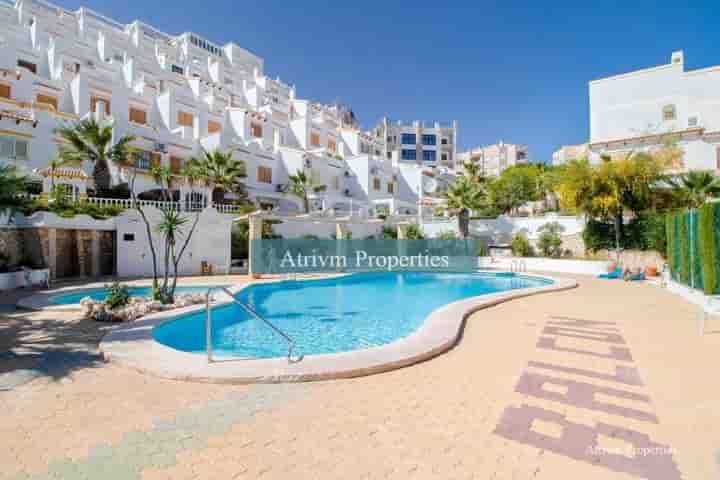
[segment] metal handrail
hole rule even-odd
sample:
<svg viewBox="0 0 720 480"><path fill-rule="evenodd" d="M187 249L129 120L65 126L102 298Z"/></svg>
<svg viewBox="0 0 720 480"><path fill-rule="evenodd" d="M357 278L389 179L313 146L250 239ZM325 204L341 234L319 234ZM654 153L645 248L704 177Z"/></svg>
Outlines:
<svg viewBox="0 0 720 480"><path fill-rule="evenodd" d="M268 320L264 318L250 306L240 301L225 287L218 288L228 295L229 295L232 301L256 319L266 324L276 333L285 339L288 343L288 351L287 355L288 363L298 363L304 358L304 354L293 359L292 357L296 347L295 341L287 334L278 327ZM206 304L207 317L206 326L206 337L208 362L212 362L211 326L212 324L210 304L210 291L213 289L209 289Z"/></svg>

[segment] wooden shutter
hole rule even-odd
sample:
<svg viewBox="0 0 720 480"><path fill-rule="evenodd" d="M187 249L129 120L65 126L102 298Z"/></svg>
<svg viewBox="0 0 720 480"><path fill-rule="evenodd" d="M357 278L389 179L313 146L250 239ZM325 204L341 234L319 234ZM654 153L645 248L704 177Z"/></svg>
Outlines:
<svg viewBox="0 0 720 480"><path fill-rule="evenodd" d="M310 140L311 146L320 146L320 136L318 133L312 132L310 136Z"/></svg>
<svg viewBox="0 0 720 480"><path fill-rule="evenodd" d="M147 114L144 110L136 108L131 107L129 113L130 121L138 124L147 125Z"/></svg>
<svg viewBox="0 0 720 480"><path fill-rule="evenodd" d="M178 113L178 124L182 126L191 127L193 126L194 117L192 113L180 111Z"/></svg>
<svg viewBox="0 0 720 480"><path fill-rule="evenodd" d="M328 140L328 150L334 152L337 150L337 146L336 141L332 140Z"/></svg>
<svg viewBox="0 0 720 480"><path fill-rule="evenodd" d="M262 126L253 123L252 125L251 123L251 135L254 137L258 137L258 138L263 136L262 130Z"/></svg>
<svg viewBox="0 0 720 480"><path fill-rule="evenodd" d="M260 166L258 168L258 182L267 183L272 183L272 169L268 167Z"/></svg>
<svg viewBox="0 0 720 480"><path fill-rule="evenodd" d="M171 156L170 159L170 169L171 173L179 174L181 172L183 163L183 159L179 157Z"/></svg>
<svg viewBox="0 0 720 480"><path fill-rule="evenodd" d="M58 101L56 97L48 95L42 94L37 94L36 101L39 104L51 105L56 112L58 109Z"/></svg>
<svg viewBox="0 0 720 480"><path fill-rule="evenodd" d="M110 101L109 99L103 97L97 96L93 96L91 97L90 108L91 112L95 112L97 102L101 101L104 102L105 108L105 112L106 116L111 114Z"/></svg>
<svg viewBox="0 0 720 480"><path fill-rule="evenodd" d="M221 130L221 124L218 122L212 121L208 121L208 133L210 134L218 132Z"/></svg>
<svg viewBox="0 0 720 480"><path fill-rule="evenodd" d="M9 85L4 84L0 84L0 97L10 99L11 97L11 86Z"/></svg>

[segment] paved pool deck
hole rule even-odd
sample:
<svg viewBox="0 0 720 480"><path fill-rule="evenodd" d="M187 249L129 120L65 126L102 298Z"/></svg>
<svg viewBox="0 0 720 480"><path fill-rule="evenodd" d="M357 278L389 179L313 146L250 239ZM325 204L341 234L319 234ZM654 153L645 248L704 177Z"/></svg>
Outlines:
<svg viewBox="0 0 720 480"><path fill-rule="evenodd" d="M572 275L579 288L518 299L479 311L469 317L457 347L428 361L394 371L365 377L300 384L216 385L161 379L101 361L96 345L111 326L79 320L77 312L13 311L12 306L22 292L0 296L0 412L0 478L5 479L208 479L254 478L285 479L425 478L530 479L711 479L720 476L720 388L716 379L720 353L720 319L708 321L706 335L698 335L697 307L651 284L601 280Z"/></svg>

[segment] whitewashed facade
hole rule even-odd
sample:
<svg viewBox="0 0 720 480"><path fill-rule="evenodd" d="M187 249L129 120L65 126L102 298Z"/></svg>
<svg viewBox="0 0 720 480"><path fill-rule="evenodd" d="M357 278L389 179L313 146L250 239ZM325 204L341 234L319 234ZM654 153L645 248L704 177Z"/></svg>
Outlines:
<svg viewBox="0 0 720 480"><path fill-rule="evenodd" d="M670 63L663 65L592 81L589 84L590 126L590 158L597 163L602 156L617 157L632 151L650 151L671 143L684 151L684 159L673 166L673 170L715 170L720 168L720 77L720 66L711 67L689 71L685 69L683 51L672 52Z"/></svg>
<svg viewBox="0 0 720 480"><path fill-rule="evenodd" d="M506 169L512 166L525 164L529 163L529 151L527 145L522 145L506 143L501 140L495 144L475 148L462 152L458 156L458 162L461 165L468 161L474 163L478 168L480 173L486 176L497 177Z"/></svg>
<svg viewBox="0 0 720 480"><path fill-rule="evenodd" d="M14 164L41 183L38 173L57 155L59 142L55 129L91 116L112 124L115 138L132 133L136 138L133 146L138 149L136 193L151 199L157 186L149 174L150 165L160 162L177 175L189 158L211 149L231 150L235 158L246 163L248 176L245 181L250 198L262 207L290 211L302 208L301 200L285 192L289 176L301 169L328 188L313 199L313 208L352 208L373 209L375 200L390 197L391 205L417 205L423 171L454 162L457 124L445 128L436 123L419 135L436 135L437 145L421 147L436 152L434 162L411 162L418 175L410 175L416 184L403 191L411 193L402 199L398 189L387 185L399 181L400 146L386 144L385 135L361 131L349 108L324 105L297 97L295 87L265 74L264 60L233 43L220 45L191 32L169 35L138 20L125 25L83 7L73 12L40 0L17 0L13 5L0 0L0 162ZM111 170L113 184L128 182L129 173L114 166ZM191 190L178 181L176 199L189 202ZM373 177L381 177L380 192L373 188L377 184ZM82 169L90 175L93 165L83 165ZM385 130L401 132L394 126Z"/></svg>

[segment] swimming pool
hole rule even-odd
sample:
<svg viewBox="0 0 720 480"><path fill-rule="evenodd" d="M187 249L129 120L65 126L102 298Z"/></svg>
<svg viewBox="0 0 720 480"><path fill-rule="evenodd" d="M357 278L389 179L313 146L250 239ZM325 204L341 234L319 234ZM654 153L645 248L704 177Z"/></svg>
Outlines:
<svg viewBox="0 0 720 480"><path fill-rule="evenodd" d="M88 297L96 301L104 301L109 292L109 288L98 288L96 289L90 289L78 290L63 294L55 295L49 298L50 303L58 305L67 305L78 304L84 298ZM206 293L213 286L198 285L196 286L180 286L176 287L176 294ZM152 297L152 286L130 286L128 289L131 297Z"/></svg>
<svg viewBox="0 0 720 480"><path fill-rule="evenodd" d="M288 281L252 285L240 291L235 297L249 305L296 340L298 354L313 355L359 350L391 343L412 334L432 311L446 304L466 298L551 284L552 280L530 277L476 273L430 273L418 272L384 273L360 273L347 276L320 280ZM264 323L252 318L236 305L230 304L213 309L212 347L214 356L264 358L284 357L287 353L287 344ZM202 353L206 351L205 328L205 311L183 316L159 325L152 331L155 340L171 348L185 352Z"/></svg>

